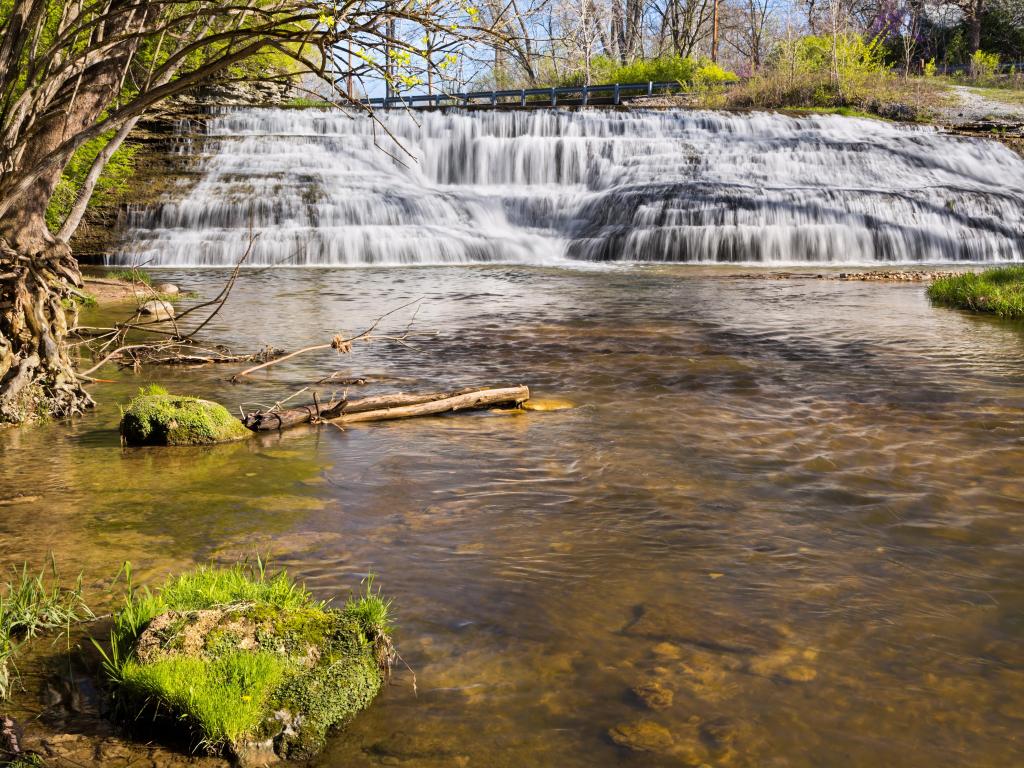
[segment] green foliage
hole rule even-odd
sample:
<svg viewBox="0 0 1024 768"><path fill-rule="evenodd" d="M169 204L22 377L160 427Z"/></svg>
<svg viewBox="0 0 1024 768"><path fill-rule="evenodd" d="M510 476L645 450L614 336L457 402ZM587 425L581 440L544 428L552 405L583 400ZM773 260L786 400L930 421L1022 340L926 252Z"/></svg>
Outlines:
<svg viewBox="0 0 1024 768"><path fill-rule="evenodd" d="M722 85L736 82L740 79L733 71L726 70L716 63L709 60L702 60L696 71L693 79L695 83L703 85Z"/></svg>
<svg viewBox="0 0 1024 768"><path fill-rule="evenodd" d="M920 114L941 86L922 79L911 82L891 72L885 65L885 49L878 38L869 38L854 34L837 36L834 59L832 36L808 36L783 41L776 47L766 69L729 92L729 105L734 107L839 109L851 108L858 112L886 114L886 105L902 105L898 113Z"/></svg>
<svg viewBox="0 0 1024 768"><path fill-rule="evenodd" d="M123 440L130 445L193 445L210 444L247 438L253 435L244 425L221 405L194 397L165 394L141 394L132 400L123 411L120 428Z"/></svg>
<svg viewBox="0 0 1024 768"><path fill-rule="evenodd" d="M687 85L696 85L734 82L739 79L736 75L707 60L676 56L665 56L653 59L639 60L626 64L621 64L607 56L599 55L591 59L591 83L598 84L660 82L677 82ZM585 73L580 70L563 79L561 85L580 85L584 83Z"/></svg>
<svg viewBox="0 0 1024 768"><path fill-rule="evenodd" d="M935 303L944 306L992 314L1009 319L1024 319L1024 267L1014 266L991 269L978 273L969 273L936 279L928 288L927 295Z"/></svg>
<svg viewBox="0 0 1024 768"><path fill-rule="evenodd" d="M110 132L87 142L75 152L65 169L47 208L46 221L50 230L56 232L61 226L73 207L94 161L114 135ZM89 204L95 206L113 204L118 201L126 183L134 173L137 147L129 144L122 144L109 160L98 180Z"/></svg>
<svg viewBox="0 0 1024 768"><path fill-rule="evenodd" d="M350 601L344 612L330 609L282 571L271 576L261 559L224 568L205 566L167 580L155 593L133 587L130 563L124 567L128 585L124 603L116 615L109 654L104 651L105 667L123 714L134 717L144 710L167 714L185 726L197 741L211 751L235 751L246 742L278 737L279 750L288 756L309 756L319 749L329 728L347 720L370 703L382 685L382 674L377 664L374 644L380 636L368 634L364 626L388 627L387 605L370 583L365 596ZM373 606L361 604L370 597Z"/></svg>
<svg viewBox="0 0 1024 768"><path fill-rule="evenodd" d="M7 698L14 681L13 660L20 643L57 628L67 632L72 624L92 617L92 613L82 598L81 575L73 588L60 587L60 577L52 556L49 566L38 573L30 573L27 564L11 570L11 579L0 587L0 700Z"/></svg>
<svg viewBox="0 0 1024 768"><path fill-rule="evenodd" d="M923 69L923 76L927 78L932 78L936 76L937 70L936 62L934 57L925 62Z"/></svg>
<svg viewBox="0 0 1024 768"><path fill-rule="evenodd" d="M975 83L984 84L991 82L999 70L1000 61L1000 57L998 53L987 53L981 50L976 50L972 55L970 61L969 70L972 79Z"/></svg>

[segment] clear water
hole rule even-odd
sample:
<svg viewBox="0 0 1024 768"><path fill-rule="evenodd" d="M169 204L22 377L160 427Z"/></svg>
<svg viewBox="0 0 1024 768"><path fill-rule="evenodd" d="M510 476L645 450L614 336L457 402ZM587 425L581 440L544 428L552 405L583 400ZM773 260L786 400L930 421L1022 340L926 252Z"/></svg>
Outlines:
<svg viewBox="0 0 1024 768"><path fill-rule="evenodd" d="M811 263L883 263L1016 260L1024 259L1024 160L999 143L955 138L932 129L833 116L789 117L775 114L579 111L382 113L382 124L346 113L303 110L243 110L224 113L208 125L204 177L185 199L133 212L127 247L110 257L110 263L174 266L231 266L244 254L251 233L258 236L249 263L332 266L435 264L495 262L540 265L579 261Z"/></svg>
<svg viewBox="0 0 1024 768"><path fill-rule="evenodd" d="M104 371L115 382L95 389L103 408L71 425L0 431L0 498L24 493L38 500L0 509L0 567L54 552L67 573L83 569L95 601L126 558L145 582L197 562L268 551L323 597L348 594L371 569L396 604L399 649L416 673L418 694L407 671L343 733L335 736L315 766L740 766L928 768L962 766L1002 768L1024 764L1024 333L1022 326L930 307L920 285L736 278L719 269L667 266L589 270L491 266L363 270L279 270L246 274L209 336L244 351L263 343L293 348L361 327L383 310L423 296L418 325L441 333L413 348L359 346L351 358L328 353L302 357L235 387L224 381L234 368L164 370L141 375ZM541 397L568 398L576 409L516 415L476 414L338 428L309 428L211 449L121 449L116 405L149 380L237 405L272 402L336 370L372 377L367 392L488 383L526 383ZM669 732L653 752L634 752L613 743L608 731L639 721ZM159 276L213 296L223 275L212 271L172 271ZM647 709L631 689L654 680L675 693L667 709Z"/></svg>

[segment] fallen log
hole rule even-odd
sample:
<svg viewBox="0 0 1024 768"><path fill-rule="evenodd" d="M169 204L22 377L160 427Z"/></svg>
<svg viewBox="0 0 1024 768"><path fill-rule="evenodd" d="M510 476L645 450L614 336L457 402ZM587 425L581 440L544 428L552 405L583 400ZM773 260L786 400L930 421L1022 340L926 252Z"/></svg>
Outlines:
<svg viewBox="0 0 1024 768"><path fill-rule="evenodd" d="M254 412L246 414L241 422L249 429L255 431L275 431L310 422L319 418L324 409L330 409L340 405L342 401L333 401L319 406L314 403L287 409Z"/></svg>
<svg viewBox="0 0 1024 768"><path fill-rule="evenodd" d="M399 404L354 412L345 407L340 414L327 420L336 423L353 423L408 418L507 404L516 405L529 399L529 389L525 386L492 389L483 389L455 394L449 393L444 397L423 402L410 404Z"/></svg>
<svg viewBox="0 0 1024 768"><path fill-rule="evenodd" d="M451 391L420 394L397 393L350 400L333 401L321 404L313 403L292 408L248 413L242 420L244 425L254 431L274 431L314 421L328 421L346 423L405 418L505 404L517 404L530 398L528 386L499 388L474 387Z"/></svg>

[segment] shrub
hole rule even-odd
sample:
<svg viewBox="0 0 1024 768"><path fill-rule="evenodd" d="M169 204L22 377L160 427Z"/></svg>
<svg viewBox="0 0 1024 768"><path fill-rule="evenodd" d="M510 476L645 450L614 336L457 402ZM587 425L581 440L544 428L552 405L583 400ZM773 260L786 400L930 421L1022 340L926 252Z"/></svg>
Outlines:
<svg viewBox="0 0 1024 768"><path fill-rule="evenodd" d="M607 56L600 55L591 58L591 83L596 84L663 82L677 82L687 85L702 85L733 82L739 79L736 75L709 61L677 56L666 56L621 64ZM562 79L561 85L583 85L586 73L577 71Z"/></svg>
<svg viewBox="0 0 1024 768"><path fill-rule="evenodd" d="M981 50L976 50L971 56L969 69L972 80L977 83L982 84L990 82L999 71L1000 57L998 53L987 53Z"/></svg>

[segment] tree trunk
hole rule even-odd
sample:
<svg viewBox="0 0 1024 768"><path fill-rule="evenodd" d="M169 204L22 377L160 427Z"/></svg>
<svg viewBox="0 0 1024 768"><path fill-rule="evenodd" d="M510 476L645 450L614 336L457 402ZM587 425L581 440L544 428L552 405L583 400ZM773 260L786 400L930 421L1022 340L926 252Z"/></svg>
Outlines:
<svg viewBox="0 0 1024 768"><path fill-rule="evenodd" d="M66 306L75 311L70 288L81 286L81 274L66 242L51 235L44 220L47 207L71 152L59 153L68 136L74 136L93 124L118 93L125 68L138 43L132 39L82 73L82 77L66 81L30 135L27 152L18 165L23 169L42 168L41 172L19 198L19 204L8 209L0 218L0 423L20 423L44 417L66 418L83 412L94 404L74 370L74 364L65 342L68 327ZM137 9L127 10L125 24L110 27L125 33L133 31L133 21L141 18ZM127 6L131 0L119 0L119 6Z"/></svg>
<svg viewBox="0 0 1024 768"><path fill-rule="evenodd" d="M974 0L969 18L970 46L970 53L980 50L981 44L981 37L982 17L984 13L984 7L983 0Z"/></svg>

